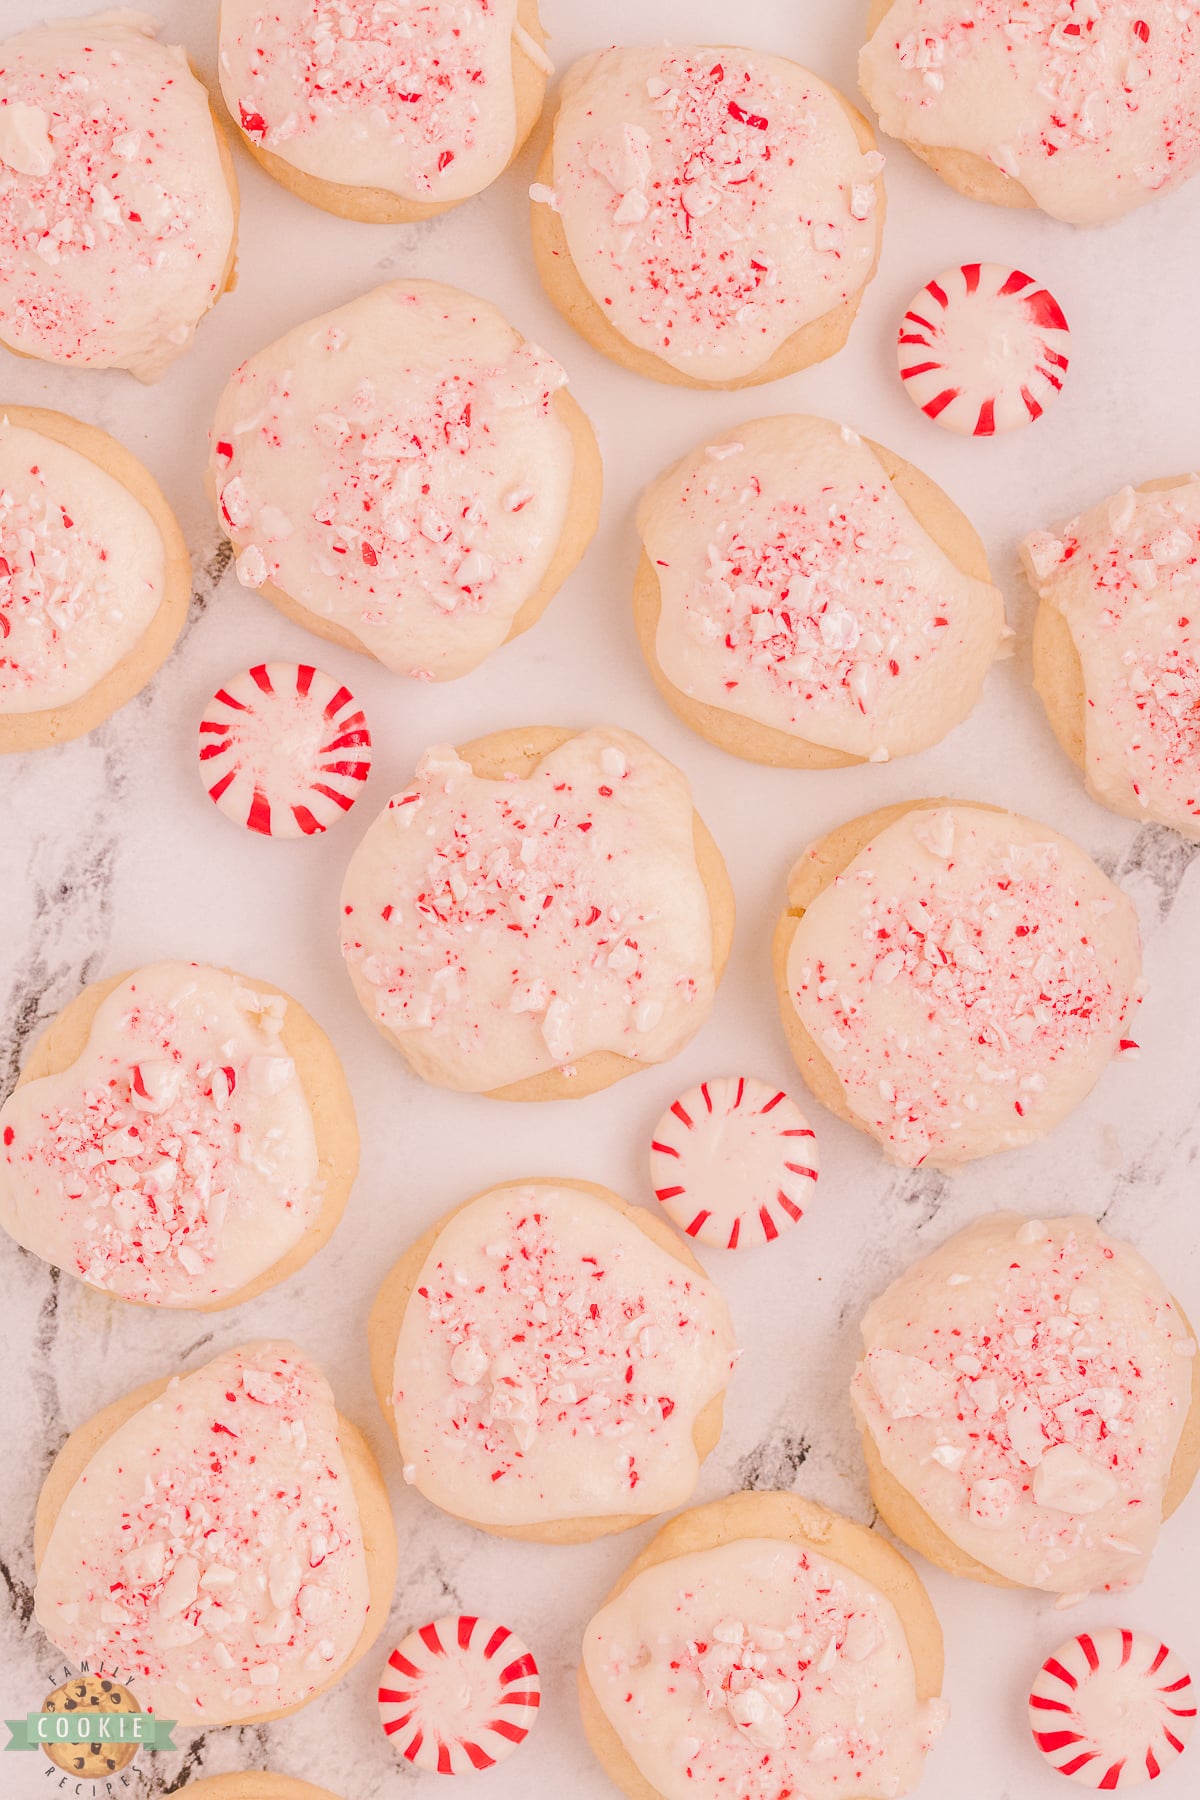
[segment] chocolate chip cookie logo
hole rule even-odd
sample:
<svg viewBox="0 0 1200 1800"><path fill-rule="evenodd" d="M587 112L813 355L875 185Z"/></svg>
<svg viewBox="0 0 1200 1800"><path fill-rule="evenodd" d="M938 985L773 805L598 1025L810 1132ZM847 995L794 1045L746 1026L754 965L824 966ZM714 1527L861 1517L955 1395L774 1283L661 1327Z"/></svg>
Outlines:
<svg viewBox="0 0 1200 1800"><path fill-rule="evenodd" d="M10 1736L5 1751L34 1751L40 1748L54 1766L82 1781L104 1782L128 1768L140 1750L175 1749L170 1736L176 1722L159 1720L141 1711L131 1690L106 1674L92 1674L83 1669L47 1695L40 1713L29 1713L24 1720L5 1720Z"/></svg>

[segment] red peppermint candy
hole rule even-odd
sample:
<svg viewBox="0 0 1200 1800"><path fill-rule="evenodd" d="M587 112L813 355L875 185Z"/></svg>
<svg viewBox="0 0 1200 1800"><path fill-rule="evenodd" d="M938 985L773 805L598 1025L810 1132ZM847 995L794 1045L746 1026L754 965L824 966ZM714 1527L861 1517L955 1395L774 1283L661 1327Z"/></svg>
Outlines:
<svg viewBox="0 0 1200 1800"><path fill-rule="evenodd" d="M260 664L228 681L214 696L199 726L200 772L211 799L228 816L254 832L286 838L320 834L353 806L372 767L371 736L363 713L349 689L312 665Z"/></svg>
<svg viewBox="0 0 1200 1800"><path fill-rule="evenodd" d="M807 1196L818 1175L817 1140L803 1113L782 1090L751 1077L726 1077L706 1081L679 1098L660 1119L651 1148L651 1179L656 1197L674 1223L694 1239L727 1248L773 1240L801 1218Z"/></svg>
<svg viewBox="0 0 1200 1800"><path fill-rule="evenodd" d="M969 263L943 272L926 284L907 309L898 332L899 371L909 397L931 420L960 434L988 436L1017 428L1039 418L1062 387L1068 366L1069 326L1060 306L1049 291L1024 272L996 264Z"/></svg>
<svg viewBox="0 0 1200 1800"><path fill-rule="evenodd" d="M401 1755L416 1767L445 1775L489 1768L509 1756L523 1742L536 1721L541 1695L538 1667L528 1647L507 1628L474 1616L447 1616L411 1632L389 1655L377 1696L383 1729L393 1740Z"/></svg>
<svg viewBox="0 0 1200 1800"><path fill-rule="evenodd" d="M1191 1677L1178 1656L1156 1638L1129 1630L1111 1628L1082 1634L1059 1648L1043 1665L1033 1685L1029 1703L1030 1722L1037 1747L1056 1770L1095 1790L1108 1791L1140 1785L1157 1777L1182 1754L1191 1733L1196 1707Z"/></svg>

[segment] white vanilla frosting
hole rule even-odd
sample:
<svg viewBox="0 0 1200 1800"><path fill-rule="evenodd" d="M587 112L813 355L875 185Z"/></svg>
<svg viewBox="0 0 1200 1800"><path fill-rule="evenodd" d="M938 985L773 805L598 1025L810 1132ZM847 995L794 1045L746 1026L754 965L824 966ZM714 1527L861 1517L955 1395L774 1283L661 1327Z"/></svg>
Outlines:
<svg viewBox="0 0 1200 1800"><path fill-rule="evenodd" d="M501 173L514 151L516 131L512 44L518 0L270 0L221 0L219 80L230 112L253 141L319 181L384 189L412 202L436 204L461 200L481 191Z"/></svg>
<svg viewBox="0 0 1200 1800"><path fill-rule="evenodd" d="M1200 475L1164 491L1142 492L1127 487L1069 523L1058 534L1034 533L1021 546L1025 566L1034 589L1066 622L1082 666L1085 697L1082 723L1087 784L1095 799L1129 817L1155 820L1200 839Z"/></svg>
<svg viewBox="0 0 1200 1800"><path fill-rule="evenodd" d="M0 414L0 713L28 713L70 705L88 692L134 649L163 601L166 557L161 533L155 521L129 489L86 456L38 432L12 425Z"/></svg>
<svg viewBox="0 0 1200 1800"><path fill-rule="evenodd" d="M884 828L814 900L796 926L787 962L787 991L800 1019L839 1080L851 1112L898 1163L944 1165L1024 1144L1044 1135L1084 1097L1125 1041L1128 1021L1140 997L1140 945L1134 907L1083 852L1049 828L1014 814L965 803L941 808L912 810Z"/></svg>
<svg viewBox="0 0 1200 1800"><path fill-rule="evenodd" d="M281 1039L287 1003L282 995L262 993L219 968L164 962L131 974L99 1004L83 1051L69 1068L19 1084L0 1111L0 1223L25 1248L116 1296L149 1304L189 1307L220 1299L249 1284L290 1252L321 1213L318 1153L308 1097Z"/></svg>
<svg viewBox="0 0 1200 1800"><path fill-rule="evenodd" d="M1023 0L1018 7L1001 0L893 0L860 57L860 82L886 133L923 146L955 148L979 156L1022 185L1040 208L1057 218L1083 226L1109 221L1181 181L1200 165L1200 7L1192 0L1147 6L1142 0Z"/></svg>
<svg viewBox="0 0 1200 1800"><path fill-rule="evenodd" d="M552 191L535 195L559 212L572 260L596 304L624 339L700 381L723 381L753 374L795 331L857 298L873 269L880 228L880 155L862 150L842 98L820 79L784 58L727 47L673 47L612 48L583 58L566 73L553 138Z"/></svg>
<svg viewBox="0 0 1200 1800"><path fill-rule="evenodd" d="M660 1247L620 1210L577 1187L548 1185L495 1188L450 1217L415 1279L396 1347L392 1405L407 1478L433 1503L487 1525L523 1525L571 1518L656 1513L678 1506L689 1498L700 1468L692 1432L699 1413L725 1388L737 1350L724 1300L708 1280Z"/></svg>
<svg viewBox="0 0 1200 1800"><path fill-rule="evenodd" d="M123 9L34 27L0 45L0 338L14 349L45 360L87 367L128 369L143 380L153 380L189 345L198 322L223 289L235 234L235 214L206 91L189 69L184 50L158 44L153 19Z"/></svg>
<svg viewBox="0 0 1200 1800"><path fill-rule="evenodd" d="M658 663L670 681L688 697L813 743L868 759L905 754L935 743L970 711L1004 634L1003 604L997 589L962 572L929 536L891 485L875 452L856 434L823 419L786 415L750 422L684 459L646 490L637 521L662 596L656 643Z"/></svg>
<svg viewBox="0 0 1200 1800"><path fill-rule="evenodd" d="M342 948L360 996L376 1021L396 1035L417 1072L443 1085L476 1092L499 1088L607 1049L646 1064L665 1060L681 1049L708 1017L715 989L710 908L696 860L692 803L684 775L632 733L595 728L574 736L541 760L528 778L479 779L451 748L432 749L421 759L414 782L389 802L352 857L342 892Z"/></svg>
<svg viewBox="0 0 1200 1800"><path fill-rule="evenodd" d="M274 586L321 618L346 630L391 669L427 679L445 679L467 673L505 640L521 607L539 589L565 527L575 469L571 431L552 400L567 378L558 364L519 335L493 306L448 286L428 281L396 281L296 328L237 369L221 397L211 437L211 467L222 522L238 549L236 572L247 587Z"/></svg>
<svg viewBox="0 0 1200 1800"><path fill-rule="evenodd" d="M195 1372L173 1379L163 1394L136 1412L99 1447L69 1493L55 1523L39 1570L35 1617L68 1659L131 1672L140 1705L161 1717L221 1726L301 1704L338 1674L361 1637L369 1606L368 1574L358 1505L341 1445L333 1395L319 1370L288 1342L255 1342L224 1353Z"/></svg>
<svg viewBox="0 0 1200 1800"><path fill-rule="evenodd" d="M886 1597L848 1567L786 1540L744 1538L647 1566L593 1618L585 1635L582 1663L597 1701L643 1778L665 1800L779 1800L786 1795L812 1800L838 1800L851 1795L903 1797L917 1784L928 1748L945 1719L943 1703L919 1700L911 1651L896 1609Z"/></svg>
<svg viewBox="0 0 1200 1800"><path fill-rule="evenodd" d="M1162 1520L1164 1492L1190 1406L1195 1342L1159 1276L1131 1247L1109 1237L1088 1217L1030 1220L1001 1212L966 1229L907 1271L870 1306L861 1326L865 1350L851 1385L855 1411L886 1469L958 1548L1009 1581L1066 1594L1126 1588L1141 1579Z"/></svg>

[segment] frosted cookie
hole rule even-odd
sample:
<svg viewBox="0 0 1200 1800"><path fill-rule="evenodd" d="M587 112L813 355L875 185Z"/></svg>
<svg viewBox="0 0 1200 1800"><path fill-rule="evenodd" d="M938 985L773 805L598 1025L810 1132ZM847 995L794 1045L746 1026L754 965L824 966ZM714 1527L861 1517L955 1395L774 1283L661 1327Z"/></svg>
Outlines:
<svg viewBox="0 0 1200 1800"><path fill-rule="evenodd" d="M339 1414L322 1373L289 1342L256 1342L228 1351L192 1373L150 1384L102 1411L68 1438L43 1485L35 1523L36 1618L51 1641L76 1665L86 1660L131 1671L142 1708L190 1727L262 1723L291 1713L334 1686L375 1640L386 1617L396 1573L395 1537L386 1490L364 1438Z"/></svg>
<svg viewBox="0 0 1200 1800"><path fill-rule="evenodd" d="M882 160L866 121L826 82L785 58L726 46L609 48L580 59L564 78L552 135L532 189L534 250L539 273L551 300L592 346L635 372L669 383L731 389L776 379L830 356L845 342L864 288L875 273L883 222Z"/></svg>
<svg viewBox="0 0 1200 1800"><path fill-rule="evenodd" d="M885 132L904 141L950 185L970 197L1008 206L1036 206L1060 220L1083 226L1107 222L1180 183L1200 165L1200 38L1190 6L1145 7L1140 0L1090 0L1082 7L1051 0L1027 0L1018 8L988 0L871 0L868 41L860 56L859 81Z"/></svg>
<svg viewBox="0 0 1200 1800"><path fill-rule="evenodd" d="M190 1800L339 1800L330 1791L287 1776L266 1772L246 1772L209 1777L189 1784L192 1791Z"/></svg>
<svg viewBox="0 0 1200 1800"><path fill-rule="evenodd" d="M1034 681L1060 744L1084 772L1089 793L1102 804L1127 817L1169 825L1191 839L1200 839L1200 474L1127 487L1070 522L1057 533L1034 532L1021 547L1025 570L1040 602L1034 632Z"/></svg>
<svg viewBox="0 0 1200 1800"><path fill-rule="evenodd" d="M236 572L243 585L260 590L290 617L337 644L374 656L392 670L431 681L459 677L534 623L582 555L596 528L602 481L592 427L564 388L566 377L559 364L519 335L492 305L438 282L394 281L292 331L239 367L222 394L211 436L210 481L220 521L237 551Z"/></svg>
<svg viewBox="0 0 1200 1800"><path fill-rule="evenodd" d="M637 509L643 552L635 580L635 617L641 646L659 690L684 722L722 748L753 761L788 767L827 768L909 754L934 744L968 715L1007 636L1001 595L992 584L984 548L967 520L933 481L892 453L825 419L791 415L751 421L690 454L650 486Z"/></svg>
<svg viewBox="0 0 1200 1800"><path fill-rule="evenodd" d="M103 1293L147 1305L212 1310L239 1304L293 1274L328 1240L340 1217L357 1171L358 1143L353 1104L338 1058L329 1040L299 1004L269 984L204 965L162 963L86 987L36 1043L16 1087L0 1111L0 1223L24 1247Z"/></svg>
<svg viewBox="0 0 1200 1800"><path fill-rule="evenodd" d="M265 1769L243 1775L212 1775L199 1782L189 1782L192 1800L339 1800L327 1787L313 1787L310 1782L298 1782L293 1775L274 1775Z"/></svg>
<svg viewBox="0 0 1200 1800"><path fill-rule="evenodd" d="M897 1797L911 1792L948 1711L939 1697L943 1664L941 1632L928 1596L908 1562L878 1536L792 1494L746 1492L682 1514L663 1528L628 1569L586 1630L579 1676L581 1708L588 1741L611 1780L632 1800L720 1800L721 1796L805 1795L805 1800L839 1800L848 1792Z"/></svg>
<svg viewBox="0 0 1200 1800"><path fill-rule="evenodd" d="M170 654L185 622L191 593L190 558L182 532L161 490L141 462L107 433L58 412L7 406L0 417L0 753L36 749L73 739L95 728L142 689Z"/></svg>
<svg viewBox="0 0 1200 1800"><path fill-rule="evenodd" d="M775 971L784 1026L801 1072L817 1097L840 1117L874 1137L891 1162L946 1167L1040 1139L1085 1098L1113 1056L1132 1045L1128 1024L1141 996L1139 932L1133 905L1082 851L1048 827L1006 811L972 803L926 800L890 807L850 822L809 848L790 873L787 904L775 938Z"/></svg>
<svg viewBox="0 0 1200 1800"><path fill-rule="evenodd" d="M391 799L352 857L342 889L341 948L356 992L369 1016L423 1078L442 1086L521 1101L579 1097L678 1053L707 1020L732 937L734 901L721 855L694 810L685 776L638 737L611 727L576 733L548 726L496 734L456 750L439 746L421 757L413 783Z"/></svg>
<svg viewBox="0 0 1200 1800"><path fill-rule="evenodd" d="M864 1354L853 1377L852 1400L863 1435L873 1497L888 1527L909 1546L954 1575L1068 1595L1123 1589L1140 1581L1163 1519L1182 1502L1200 1466L1200 1369L1189 1324L1155 1271L1132 1249L1083 1216L1039 1221L999 1212L959 1233L901 1275L869 1308L862 1323Z"/></svg>
<svg viewBox="0 0 1200 1800"><path fill-rule="evenodd" d="M158 44L155 22L143 13L121 9L34 27L0 44L0 344L23 355L77 367L126 369L143 381L155 381L192 340L197 324L234 281L238 199L229 147L182 49Z"/></svg>
<svg viewBox="0 0 1200 1800"><path fill-rule="evenodd" d="M220 0L220 81L225 100L251 154L281 185L328 212L367 222L411 222L445 211L489 186L519 152L541 111L550 65L535 0L421 0L420 4L376 6L364 0Z"/></svg>
<svg viewBox="0 0 1200 1800"><path fill-rule="evenodd" d="M379 1402L400 1447L406 1481L441 1509L497 1535L571 1544L629 1528L690 1498L702 1461L720 1437L724 1393L737 1353L727 1306L686 1247L661 1219L590 1183L535 1180L490 1189L448 1215L411 1247L385 1280L369 1322L373 1375Z"/></svg>

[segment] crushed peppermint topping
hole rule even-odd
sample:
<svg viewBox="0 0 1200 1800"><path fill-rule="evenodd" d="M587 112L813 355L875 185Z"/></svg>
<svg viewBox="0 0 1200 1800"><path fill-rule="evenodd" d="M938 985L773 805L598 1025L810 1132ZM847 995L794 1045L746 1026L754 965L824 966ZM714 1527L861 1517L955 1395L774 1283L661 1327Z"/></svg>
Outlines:
<svg viewBox="0 0 1200 1800"><path fill-rule="evenodd" d="M861 83L886 132L924 145L951 146L986 158L1003 173L1021 182L1039 205L1056 217L1083 224L1109 220L1185 178L1200 164L1200 9L1190 0L1149 8L1140 0L1023 0L1019 8L996 0L893 0L862 55Z"/></svg>
<svg viewBox="0 0 1200 1800"><path fill-rule="evenodd" d="M87 458L34 431L11 425L6 417L0 421L0 708L7 712L40 711L78 699L133 648L157 608L163 593L164 551L158 527L130 493Z"/></svg>
<svg viewBox="0 0 1200 1800"><path fill-rule="evenodd" d="M478 192L501 172L513 152L515 136L511 43L516 25L517 0L279 0L267 9L254 0L226 0L221 13L221 79L227 102L252 140L321 179L354 185L383 187L417 201L434 202ZM545 60L534 40L522 32L532 58Z"/></svg>
<svg viewBox="0 0 1200 1800"><path fill-rule="evenodd" d="M561 535L573 482L570 432L552 404L567 378L555 359L517 335L492 308L432 283L393 283L293 332L237 369L223 394L213 435L213 467L222 521L238 545L237 573L246 586L274 586L317 615L340 623L390 667L412 675L465 673L504 640L520 607L539 587Z"/></svg>
<svg viewBox="0 0 1200 1800"><path fill-rule="evenodd" d="M472 1493L514 1517L652 1509L686 1500L694 1477L691 1431L695 1413L727 1380L734 1356L729 1318L709 1283L646 1240L638 1227L597 1198L570 1189L498 1190L451 1219L418 1279L397 1351L393 1401L402 1446L419 1467L470 1510ZM434 1386L424 1379L432 1357Z"/></svg>
<svg viewBox="0 0 1200 1800"><path fill-rule="evenodd" d="M656 644L660 665L673 683L691 697L842 751L868 756L882 744L893 755L924 747L970 704L1003 636L1003 611L995 590L960 571L925 533L894 490L873 450L825 420L766 419L742 428L737 445L709 447L660 479L643 501L638 520L663 599ZM952 667L955 712L948 719L928 700L936 670Z"/></svg>
<svg viewBox="0 0 1200 1800"><path fill-rule="evenodd" d="M287 1343L259 1343L229 1352L192 1374L174 1379L162 1396L137 1412L95 1453L57 1519L39 1576L37 1616L53 1641L74 1660L131 1670L152 1710L219 1725L300 1703L324 1685L348 1658L368 1612L365 1563L357 1504L338 1441L332 1395L320 1372Z"/></svg>
<svg viewBox="0 0 1200 1800"><path fill-rule="evenodd" d="M127 369L153 380L189 342L197 322L220 295L236 226L205 90L190 73L183 52L157 44L148 21L115 13L34 28L4 43L5 106L0 107L0 336L18 350L58 362Z"/></svg>
<svg viewBox="0 0 1200 1800"><path fill-rule="evenodd" d="M543 758L527 779L480 780L452 749L433 749L421 759L414 784L392 799L350 865L343 894L343 951L376 1019L453 1087L492 1088L607 1047L637 1061L659 1061L687 1040L706 1018L714 987L708 903L695 863L691 804L683 777L641 741L623 732L582 733Z"/></svg>
<svg viewBox="0 0 1200 1800"><path fill-rule="evenodd" d="M293 1062L280 1041L286 1001L243 987L222 971L161 964L131 977L102 1003L78 1066L19 1086L4 1107L5 1223L21 1240L94 1286L145 1304L190 1305L234 1291L279 1258L302 1234L321 1204L311 1114Z"/></svg>
<svg viewBox="0 0 1200 1800"><path fill-rule="evenodd" d="M1039 1137L1085 1094L1125 1037L1125 1022L1140 997L1138 933L1132 906L1079 850L1044 827L990 809L958 806L910 812L883 830L815 900L797 926L789 957L789 988L801 1019L835 1069L854 1112L897 1160L909 1165L955 1161Z"/></svg>
<svg viewBox="0 0 1200 1800"><path fill-rule="evenodd" d="M1026 567L1039 596L1066 620L1082 665L1086 698L1082 722L1087 780L1096 797L1128 816L1155 819L1195 837L1200 836L1200 476L1171 488L1147 493L1127 488L1065 525L1060 535L1034 533L1021 548Z"/></svg>
<svg viewBox="0 0 1200 1800"><path fill-rule="evenodd" d="M738 51L664 48L611 50L587 59L569 74L553 143L553 188L573 260L599 307L627 339L701 378L720 379L760 365L796 330L856 296L871 272L878 232L876 164L870 170L839 98L818 79L786 60Z"/></svg>
<svg viewBox="0 0 1200 1800"><path fill-rule="evenodd" d="M1130 1248L1105 1238L1090 1220L1025 1221L1000 1214L958 1235L874 1302L864 1322L865 1355L854 1381L855 1402L891 1469L912 1485L942 1528L971 1549L1000 1572L1057 1591L1124 1587L1137 1579L1161 1517L1163 1485L1188 1406L1192 1343L1164 1286ZM942 1473L926 1482L918 1469L931 1463Z"/></svg>
<svg viewBox="0 0 1200 1800"><path fill-rule="evenodd" d="M782 1537L745 1536L642 1568L590 1623L585 1639L583 1664L602 1708L654 1791L670 1795L728 1793L744 1800L778 1800L787 1795L833 1796L856 1790L896 1797L910 1792L948 1712L941 1700L918 1701L910 1652L892 1603L852 1569Z"/></svg>

